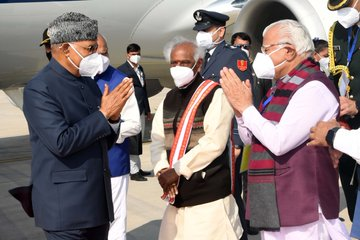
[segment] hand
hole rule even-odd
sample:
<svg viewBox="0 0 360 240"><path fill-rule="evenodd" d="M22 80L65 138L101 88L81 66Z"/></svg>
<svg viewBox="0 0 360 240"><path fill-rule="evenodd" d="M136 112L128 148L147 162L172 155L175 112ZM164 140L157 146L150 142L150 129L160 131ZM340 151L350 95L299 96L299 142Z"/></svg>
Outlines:
<svg viewBox="0 0 360 240"><path fill-rule="evenodd" d="M158 180L165 193L167 193L175 186L177 186L179 179L179 177L173 168L169 168L161 173L158 177Z"/></svg>
<svg viewBox="0 0 360 240"><path fill-rule="evenodd" d="M150 121L152 120L153 116L151 113L152 112L147 112L149 113L146 113L147 120Z"/></svg>
<svg viewBox="0 0 360 240"><path fill-rule="evenodd" d="M340 101L340 117L346 115L353 116L357 114L358 112L357 107L356 109L356 104L355 100L347 98L348 97L341 96L339 97Z"/></svg>
<svg viewBox="0 0 360 240"><path fill-rule="evenodd" d="M235 72L231 69L224 67L220 72L221 77L220 82L223 90L229 102L233 108L236 116L240 117L245 109L253 105L252 98L252 90L250 82L248 79L244 82L239 79Z"/></svg>
<svg viewBox="0 0 360 240"><path fill-rule="evenodd" d="M164 168L160 170L156 173L156 177L158 177L164 172L170 168Z"/></svg>
<svg viewBox="0 0 360 240"><path fill-rule="evenodd" d="M178 191L177 184L172 184L170 187L169 191L168 192L164 192L164 194L168 195L169 198L175 198L178 193Z"/></svg>
<svg viewBox="0 0 360 240"><path fill-rule="evenodd" d="M311 141L306 145L310 146L328 146L328 145L326 141L326 136L329 130L335 127L340 127L340 124L334 119L328 121L327 122L323 121L318 122L314 128L313 126L310 130L310 137Z"/></svg>
<svg viewBox="0 0 360 240"><path fill-rule="evenodd" d="M331 158L333 163L333 167L336 168L338 168L339 162L339 160L343 153L337 150L330 148L329 149L330 156Z"/></svg>
<svg viewBox="0 0 360 240"><path fill-rule="evenodd" d="M235 148L234 151L235 158L236 160L241 153L241 148Z"/></svg>
<svg viewBox="0 0 360 240"><path fill-rule="evenodd" d="M104 92L101 101L101 105L100 110L104 115L106 119L109 119L114 121L118 120L121 112L127 100L133 92L133 88L132 79L130 78L125 78L113 91L109 92L109 88L107 84L105 86Z"/></svg>

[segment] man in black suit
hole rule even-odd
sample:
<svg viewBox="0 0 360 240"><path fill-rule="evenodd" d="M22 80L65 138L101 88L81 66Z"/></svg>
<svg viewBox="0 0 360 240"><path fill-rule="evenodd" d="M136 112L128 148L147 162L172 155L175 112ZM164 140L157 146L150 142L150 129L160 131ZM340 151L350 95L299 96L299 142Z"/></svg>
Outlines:
<svg viewBox="0 0 360 240"><path fill-rule="evenodd" d="M48 240L86 240L91 239L106 240L109 226L109 222L113 220L113 208L111 194L110 175L108 164L107 151L117 138L120 125L120 113L128 98L133 93L131 80L125 81L109 93L108 86L102 95L93 77L106 69L109 63L107 59L100 56L96 53L98 28L97 22L80 13L69 12L62 15L49 24L48 33L50 38L52 58L48 64L35 76L28 83L24 90L24 103L23 110L28 123L32 150L31 179L32 185L32 203L35 220L35 224L43 229Z"/></svg>
<svg viewBox="0 0 360 240"><path fill-rule="evenodd" d="M135 91L135 95L137 100L140 113L142 130L139 134L135 136L129 137L130 143L130 179L137 181L148 181L144 176L150 175L150 172L144 171L141 168L141 162L139 157L142 153L142 136L144 135L145 123L145 115L149 121L151 118L151 112L146 89L146 84L144 71L141 65L138 64L141 58L141 49L139 45L135 43L127 45L127 54L126 56L127 60L125 63L118 67L118 70L125 74L128 77L133 79L133 83Z"/></svg>

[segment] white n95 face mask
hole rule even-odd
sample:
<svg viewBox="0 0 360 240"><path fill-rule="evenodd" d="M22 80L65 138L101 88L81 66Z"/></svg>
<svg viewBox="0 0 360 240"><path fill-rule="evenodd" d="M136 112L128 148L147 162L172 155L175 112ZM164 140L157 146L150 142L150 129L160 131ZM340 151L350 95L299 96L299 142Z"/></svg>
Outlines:
<svg viewBox="0 0 360 240"><path fill-rule="evenodd" d="M337 15L339 23L346 29L353 26L354 25L358 22L359 22L359 13L355 8L351 7L347 7L337 10ZM354 5L356 5L357 1L356 1Z"/></svg>
<svg viewBox="0 0 360 240"><path fill-rule="evenodd" d="M174 80L175 86L181 89L182 88L186 87L194 78L194 75L193 68L186 67L182 66L174 66L176 67L171 67L170 70L171 75ZM197 64L195 63L193 67Z"/></svg>
<svg viewBox="0 0 360 240"><path fill-rule="evenodd" d="M274 66L272 59L271 60L270 55L278 51L284 47L282 47L275 50L269 54L268 55L263 53L257 53L252 66L257 77L263 79L273 79L275 75L275 68L279 67L280 66L286 62L286 60L276 66Z"/></svg>
<svg viewBox="0 0 360 240"><path fill-rule="evenodd" d="M108 67L110 63L110 61L108 57L102 55L97 53L94 53L82 59L80 63L79 70L80 75L85 77L89 77L93 78L98 74L105 72Z"/></svg>
<svg viewBox="0 0 360 240"><path fill-rule="evenodd" d="M323 57L319 60L320 68L328 77L329 73L329 57Z"/></svg>
<svg viewBox="0 0 360 240"><path fill-rule="evenodd" d="M76 49L76 48L72 46L73 45L69 43L70 46L82 59L78 68L75 64L68 56L68 60L72 63L72 65L78 69L81 76L85 77L89 77L93 78L98 74L105 72L108 67L110 63L110 62L109 58L100 54L96 53L89 55L84 58Z"/></svg>
<svg viewBox="0 0 360 240"><path fill-rule="evenodd" d="M140 62L141 58L141 56L139 55L133 55L129 58L130 62L137 64Z"/></svg>
<svg viewBox="0 0 360 240"><path fill-rule="evenodd" d="M220 28L217 29L217 30L211 33L209 32L199 31L196 36L196 41L198 45L198 46L202 47L206 49L212 49L217 43L218 42L213 42L212 37Z"/></svg>

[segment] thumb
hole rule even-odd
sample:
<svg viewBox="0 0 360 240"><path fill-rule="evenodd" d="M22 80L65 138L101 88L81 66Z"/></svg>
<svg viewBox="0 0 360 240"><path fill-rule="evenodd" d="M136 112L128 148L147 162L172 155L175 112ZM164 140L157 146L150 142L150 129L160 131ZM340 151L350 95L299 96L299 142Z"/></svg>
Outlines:
<svg viewBox="0 0 360 240"><path fill-rule="evenodd" d="M109 94L109 86L106 84L105 83L103 95L105 96Z"/></svg>

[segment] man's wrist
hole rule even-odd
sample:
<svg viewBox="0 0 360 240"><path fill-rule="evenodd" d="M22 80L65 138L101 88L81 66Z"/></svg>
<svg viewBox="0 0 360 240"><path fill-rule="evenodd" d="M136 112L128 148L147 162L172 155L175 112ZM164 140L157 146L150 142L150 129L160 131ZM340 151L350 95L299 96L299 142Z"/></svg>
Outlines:
<svg viewBox="0 0 360 240"><path fill-rule="evenodd" d="M117 119L113 119L109 118L108 121L109 123L114 124L119 123L120 119L120 117Z"/></svg>
<svg viewBox="0 0 360 240"><path fill-rule="evenodd" d="M333 148L333 145L336 133L340 128L341 127L335 127L331 129L327 132L326 139L327 144L332 148Z"/></svg>
<svg viewBox="0 0 360 240"><path fill-rule="evenodd" d="M359 115L360 111L360 100L356 100L355 103L356 108L357 112L355 115Z"/></svg>

